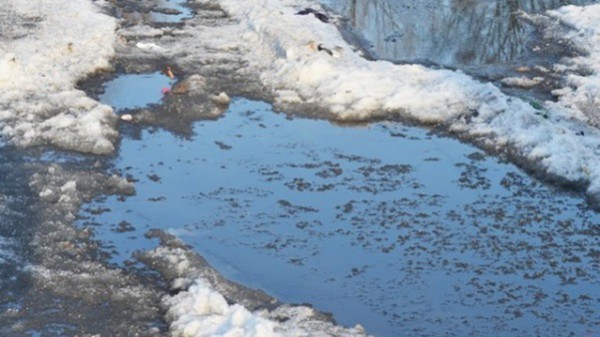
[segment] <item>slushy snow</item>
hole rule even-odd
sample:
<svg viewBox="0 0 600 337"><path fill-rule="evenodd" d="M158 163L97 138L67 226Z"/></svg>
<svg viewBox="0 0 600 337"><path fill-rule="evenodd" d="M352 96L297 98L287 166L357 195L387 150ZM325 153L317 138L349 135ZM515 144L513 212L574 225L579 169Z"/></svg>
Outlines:
<svg viewBox="0 0 600 337"><path fill-rule="evenodd" d="M26 146L51 144L65 149L100 154L109 153L114 149L113 142L118 136L115 126L116 117L110 107L100 104L75 87L77 81L99 70L110 68L110 60L114 53L116 23L114 19L99 12L99 8L88 0L0 0L0 80L0 129L2 137L19 146Z"/></svg>

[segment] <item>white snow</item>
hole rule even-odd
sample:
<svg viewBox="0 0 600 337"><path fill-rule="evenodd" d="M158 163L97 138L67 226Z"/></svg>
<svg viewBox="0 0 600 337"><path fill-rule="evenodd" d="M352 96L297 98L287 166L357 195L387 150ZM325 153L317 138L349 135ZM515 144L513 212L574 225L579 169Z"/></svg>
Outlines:
<svg viewBox="0 0 600 337"><path fill-rule="evenodd" d="M251 313L242 306L236 304L229 306L222 295L211 289L203 280L199 280L187 290L167 300L170 307L167 313L167 318L171 323L171 330L176 337L191 336L199 337L204 336L229 336L268 337L275 336L275 323Z"/></svg>
<svg viewBox="0 0 600 337"><path fill-rule="evenodd" d="M101 9L88 0L0 0L0 19L3 27L11 27L2 31L0 37L0 128L3 137L20 146L51 144L67 149L95 153L108 153L114 149L112 142L118 137L114 126L116 119L110 107L100 104L75 87L77 81L96 71L110 67L109 62L114 53L116 21L98 11Z"/></svg>
<svg viewBox="0 0 600 337"><path fill-rule="evenodd" d="M270 313L265 310L252 313L239 304L229 305L223 296L214 290L200 278L189 289L174 296L165 298L165 302L169 307L167 314L167 319L170 323L171 335L175 337L332 337L336 336L353 337L366 337L364 330L360 325L353 328L336 327L332 324L310 319L313 309L301 306L284 306ZM279 316L291 318L284 322L278 322L270 318Z"/></svg>
<svg viewBox="0 0 600 337"><path fill-rule="evenodd" d="M560 91L555 92L560 95L560 104L573 110L573 116L600 128L600 28L598 24L600 17L600 5L591 5L586 7L566 6L550 12L546 14L558 24L547 32L556 38L563 39L571 42L583 55L565 60L565 64L557 65L556 69L567 73L567 87ZM585 75L576 74L583 71ZM571 29L565 30L564 25Z"/></svg>
<svg viewBox="0 0 600 337"><path fill-rule="evenodd" d="M173 280L171 289L186 289L173 296L165 296L162 301L167 308L166 318L170 325L171 336L178 337L352 337L364 337L368 336L360 325L350 328L337 326L330 322L316 318L314 309L304 306L283 305L271 311L266 310L250 311L240 304L228 304L224 296L214 289L208 281L199 276L195 276L197 267L188 260L185 249L177 248L158 247L150 254L156 259L162 259L168 262L169 267L178 275L183 276Z"/></svg>

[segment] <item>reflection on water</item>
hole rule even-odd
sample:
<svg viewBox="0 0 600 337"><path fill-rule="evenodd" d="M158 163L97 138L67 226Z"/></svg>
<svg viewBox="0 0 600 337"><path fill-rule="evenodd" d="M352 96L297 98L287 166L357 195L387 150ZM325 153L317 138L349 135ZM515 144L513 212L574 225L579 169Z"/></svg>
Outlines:
<svg viewBox="0 0 600 337"><path fill-rule="evenodd" d="M535 13L569 4L582 4L598 2L590 0L492 0L487 1L465 0L321 0L325 4L349 19L351 24L371 45L371 50L377 58L398 61L426 60L435 63L454 66L497 63L513 59L524 51L526 40L533 29L517 18L516 13L520 11Z"/></svg>
<svg viewBox="0 0 600 337"><path fill-rule="evenodd" d="M160 72L145 74L131 74L123 75L107 83L104 92L98 97L102 102L112 106L118 112L128 109L142 108L153 104L157 104L162 100L165 90L169 90L174 81Z"/></svg>
<svg viewBox="0 0 600 337"><path fill-rule="evenodd" d="M187 5L187 0L151 0L132 2L128 3L128 0L119 0L116 2L122 6L115 8L116 14L119 18L124 18L129 22L138 22L160 24L171 24L178 23L193 16L192 10Z"/></svg>

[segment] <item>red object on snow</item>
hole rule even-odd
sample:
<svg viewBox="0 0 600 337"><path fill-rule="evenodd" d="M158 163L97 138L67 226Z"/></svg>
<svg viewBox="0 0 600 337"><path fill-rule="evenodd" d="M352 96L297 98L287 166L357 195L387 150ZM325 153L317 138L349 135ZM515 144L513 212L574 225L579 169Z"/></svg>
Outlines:
<svg viewBox="0 0 600 337"><path fill-rule="evenodd" d="M170 88L164 87L163 87L161 91L163 95L165 95L169 93L171 91Z"/></svg>

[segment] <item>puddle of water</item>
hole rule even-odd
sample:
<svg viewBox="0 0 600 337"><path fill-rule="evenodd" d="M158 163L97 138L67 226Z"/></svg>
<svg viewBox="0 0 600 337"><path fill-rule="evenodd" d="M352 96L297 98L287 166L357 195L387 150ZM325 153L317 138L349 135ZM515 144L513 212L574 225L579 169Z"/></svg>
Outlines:
<svg viewBox="0 0 600 337"><path fill-rule="evenodd" d="M104 85L105 91L99 97L100 101L113 107L117 113L122 112L127 109L143 108L153 104L160 103L164 95L164 89L170 89L175 81L160 72L145 74L128 74L122 75L108 82Z"/></svg>
<svg viewBox="0 0 600 337"><path fill-rule="evenodd" d="M522 0L508 1L504 0L474 1L455 0L443 1L387 0L319 0L347 18L352 26L368 41L371 50L377 58L401 62L414 61L427 61L450 66L476 65L507 62L524 55L533 31L532 27L517 18L518 12L538 13L570 4L580 5L599 2L595 0ZM528 53L525 61L529 64L536 55ZM540 55L536 57L548 58L548 55Z"/></svg>
<svg viewBox="0 0 600 337"><path fill-rule="evenodd" d="M377 336L454 336L481 335L494 331L494 336L559 336L594 331L600 319L598 312L600 270L598 255L600 215L588 210L582 201L559 193L536 182L509 165L500 164L470 146L428 134L423 130L390 123L378 123L365 127L341 128L324 121L301 119L288 120L265 104L236 98L224 118L195 123L195 137L186 141L163 131L145 131L140 139L123 139L116 167L136 181L137 195L122 201L111 197L87 206L81 225L94 225L95 236L114 250L114 263L122 263L134 250L152 248L154 243L142 238L147 229L158 227L171 231L189 243L227 277L253 287L259 287L287 302L309 302L321 310L333 312L338 322L347 325L361 324Z"/></svg>
<svg viewBox="0 0 600 337"><path fill-rule="evenodd" d="M180 22L186 19L192 18L193 14L192 10L186 6L188 0L167 0L165 1L160 1L152 12L152 21L159 23L173 23Z"/></svg>
<svg viewBox="0 0 600 337"><path fill-rule="evenodd" d="M187 6L187 0L148 0L143 2L137 1L131 3L125 2L123 7L116 7L117 15L120 18L125 18L129 23L142 22L149 24L172 24L181 22L186 19L192 18L194 14L190 7Z"/></svg>

